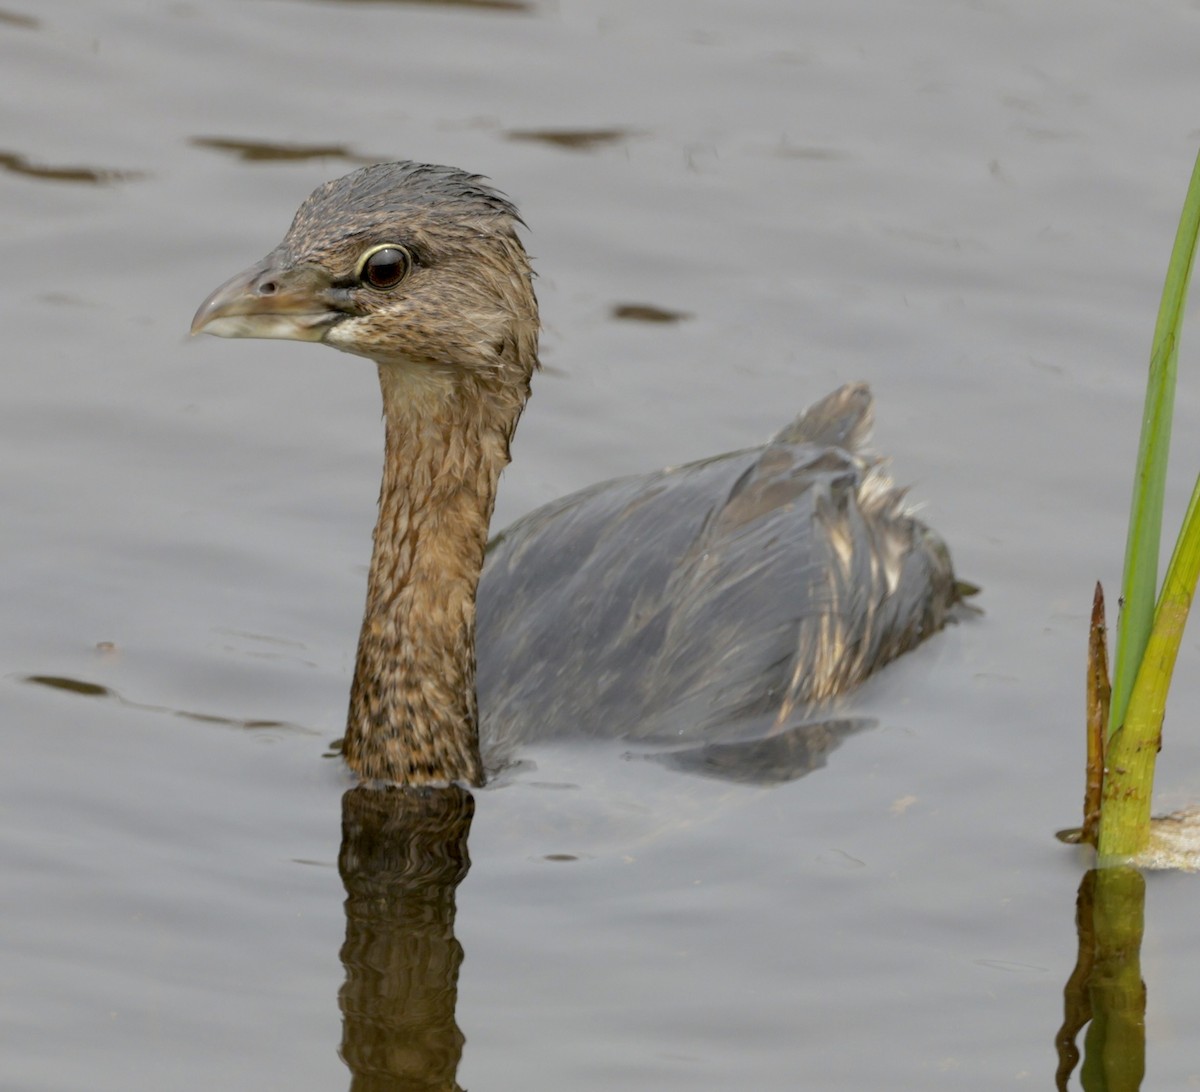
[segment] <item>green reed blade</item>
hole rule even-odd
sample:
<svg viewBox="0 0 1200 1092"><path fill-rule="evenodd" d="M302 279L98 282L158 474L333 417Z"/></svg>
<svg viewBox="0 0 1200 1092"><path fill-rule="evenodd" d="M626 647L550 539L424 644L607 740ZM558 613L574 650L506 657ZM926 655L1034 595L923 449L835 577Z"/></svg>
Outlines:
<svg viewBox="0 0 1200 1092"><path fill-rule="evenodd" d="M1134 486L1122 584L1123 606L1119 613L1109 726L1110 736L1124 721L1130 694L1149 639L1157 593L1157 562L1160 545L1163 501L1175 387L1178 340L1200 224L1200 159L1198 155L1186 196L1170 261L1155 329Z"/></svg>
<svg viewBox="0 0 1200 1092"><path fill-rule="evenodd" d="M1200 478L1196 480L1181 533L1169 565L1145 653L1136 677L1123 726L1110 740L1107 752L1098 850L1102 860L1132 856L1145 848L1149 838L1151 797L1156 756L1161 746L1161 732L1167 694L1189 610L1200 573Z"/></svg>

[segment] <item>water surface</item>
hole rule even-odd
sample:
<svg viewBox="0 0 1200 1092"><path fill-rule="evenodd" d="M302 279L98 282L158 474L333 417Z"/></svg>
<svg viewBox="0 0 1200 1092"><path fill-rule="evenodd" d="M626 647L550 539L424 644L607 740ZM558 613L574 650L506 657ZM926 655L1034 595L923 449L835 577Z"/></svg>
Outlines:
<svg viewBox="0 0 1200 1092"><path fill-rule="evenodd" d="M0 1043L6 1088L344 1088L370 1039L356 1002L383 964L437 1015L418 1070L473 1089L990 1088L1049 1086L1064 982L1074 962L1073 900L1081 863L1050 836L1076 819L1082 788L1082 661L1092 581L1117 582L1143 372L1159 288L1198 134L1193 108L1200 11L1191 3L866 2L553 0L482 3L5 0L0 22L3 381L0 409L0 681L5 759L0 765ZM193 309L216 284L274 246L311 187L362 162L397 156L452 163L489 174L524 210L545 322L544 363L500 495L497 526L580 485L757 442L836 384L865 377L878 394L877 442L984 594L985 617L953 628L874 680L854 703L881 726L846 741L820 772L775 790L726 785L623 759L620 747L541 746L501 785L475 795L467 875L451 852L424 873L348 866L340 828L348 777L326 751L341 730L365 577L382 442L371 366L316 346L184 340ZM1200 1078L1190 1024L1200 1002L1193 879L1155 875L1148 886L1149 1084L1176 1089ZM458 906L452 937L432 932L424 951L461 968L448 1001L398 938L424 935L357 912L361 877L392 876L391 905L422 896ZM1187 639L1160 771L1162 806L1200 798L1196 639ZM1200 391L1185 369L1178 400L1177 466L1200 466ZM26 682L31 675L89 683L71 688ZM1189 475L1179 474L1170 501L1181 512Z"/></svg>

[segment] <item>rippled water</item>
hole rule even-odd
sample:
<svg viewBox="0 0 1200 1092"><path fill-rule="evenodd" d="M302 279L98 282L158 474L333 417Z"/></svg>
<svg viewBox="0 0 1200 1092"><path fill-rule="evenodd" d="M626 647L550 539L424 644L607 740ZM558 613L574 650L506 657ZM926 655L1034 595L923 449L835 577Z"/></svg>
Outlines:
<svg viewBox="0 0 1200 1092"><path fill-rule="evenodd" d="M1051 834L1076 820L1082 789L1082 657L1092 581L1117 583L1143 373L1158 292L1198 134L1194 109L1200 10L1193 3L834 3L577 0L484 3L0 0L3 396L0 400L0 739L0 1085L16 1089L271 1088L415 1087L642 1089L1049 1087L1074 944L1079 863ZM622 759L617 746L538 746L503 784L414 820L410 858L388 858L387 824L326 751L342 728L381 458L378 394L369 364L297 344L184 342L192 311L214 285L273 246L311 187L362 162L400 156L485 171L522 206L540 275L545 361L501 491L497 525L577 486L758 441L835 384L865 377L879 398L877 440L984 595L985 616L954 628L875 679L854 704L881 727L852 737L811 777L771 790L729 786ZM1200 1079L1191 1027L1200 996L1192 877L1154 875L1147 886L1148 1086L1175 1089ZM1187 640L1159 773L1163 806L1200 798L1196 639ZM1179 467L1200 466L1200 390L1185 359L1175 448ZM1178 513L1191 482L1181 472L1170 499Z"/></svg>

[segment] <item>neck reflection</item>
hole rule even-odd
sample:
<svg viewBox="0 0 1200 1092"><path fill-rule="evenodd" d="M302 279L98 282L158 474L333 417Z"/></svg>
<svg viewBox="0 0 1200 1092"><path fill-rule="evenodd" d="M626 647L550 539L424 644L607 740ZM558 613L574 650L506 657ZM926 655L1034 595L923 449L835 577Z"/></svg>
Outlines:
<svg viewBox="0 0 1200 1092"><path fill-rule="evenodd" d="M456 1075L464 1038L455 1021L458 971L464 954L454 935L457 887L469 870L467 841L475 804L469 792L456 786L434 789L359 786L343 796L343 834L338 866L346 892L346 938L340 953L346 976L339 997L343 1018L342 1058L351 1071L353 1092L417 1090L459 1090Z"/></svg>

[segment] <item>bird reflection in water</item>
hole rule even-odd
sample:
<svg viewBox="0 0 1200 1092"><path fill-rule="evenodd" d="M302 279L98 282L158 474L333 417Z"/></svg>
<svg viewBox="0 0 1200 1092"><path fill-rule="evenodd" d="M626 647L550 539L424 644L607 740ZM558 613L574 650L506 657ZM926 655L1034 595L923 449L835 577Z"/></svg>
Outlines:
<svg viewBox="0 0 1200 1092"><path fill-rule="evenodd" d="M321 186L302 204L280 245L212 293L195 313L193 332L318 342L376 362L384 408L384 473L342 754L366 785L345 795L341 871L347 894L343 1055L359 1089L453 1088L463 1039L453 1019L461 949L453 937L455 888L467 872L471 795L447 782L482 785L516 743L564 734L693 747L668 758L672 765L741 780L785 780L812 769L859 721L809 722L809 716L942 628L964 593L941 538L917 518L866 446L873 404L866 384L847 384L818 402L760 447L586 489L535 511L491 541L487 538L498 482L538 364L539 314L516 206L478 176L449 167L403 162L369 166ZM374 780L415 788L372 789Z"/></svg>
<svg viewBox="0 0 1200 1092"><path fill-rule="evenodd" d="M469 870L467 842L475 804L469 792L457 786L423 789L361 785L345 793L339 869L346 892L346 936L341 952L346 978L339 995L344 1027L340 1055L352 1073L351 1088L357 1092L459 1090L456 1073L465 1039L455 1020L458 975L464 952L454 935L456 889Z"/></svg>

